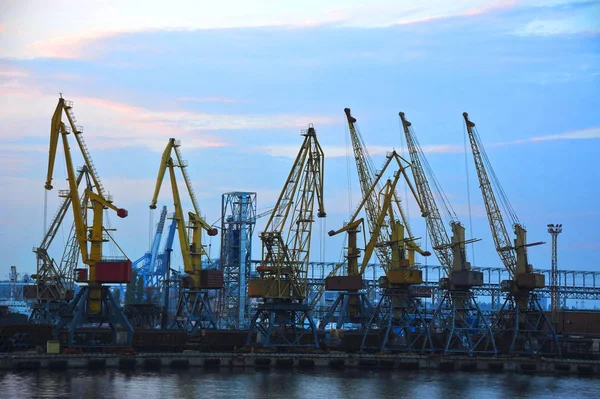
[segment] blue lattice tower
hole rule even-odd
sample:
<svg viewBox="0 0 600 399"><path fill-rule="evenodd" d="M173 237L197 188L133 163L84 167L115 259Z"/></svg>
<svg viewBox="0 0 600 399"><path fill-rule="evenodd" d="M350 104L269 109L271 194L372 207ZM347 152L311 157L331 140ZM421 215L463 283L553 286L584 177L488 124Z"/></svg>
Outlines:
<svg viewBox="0 0 600 399"><path fill-rule="evenodd" d="M256 220L256 192L230 192L222 194L221 237L221 254L220 267L223 273L224 281L224 287L219 296L218 308L219 316L219 323L226 328L243 328L247 326L248 318L247 283L250 275L251 265L252 236Z"/></svg>

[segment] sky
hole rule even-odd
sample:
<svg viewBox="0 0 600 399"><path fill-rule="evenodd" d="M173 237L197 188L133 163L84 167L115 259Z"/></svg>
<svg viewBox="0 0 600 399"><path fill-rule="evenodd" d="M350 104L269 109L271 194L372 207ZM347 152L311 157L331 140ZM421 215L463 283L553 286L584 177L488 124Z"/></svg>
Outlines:
<svg viewBox="0 0 600 399"><path fill-rule="evenodd" d="M146 252L162 204L173 208L167 180L162 188L158 211L149 210L161 153L171 136L179 140L203 215L211 225L220 219L221 194L232 191L257 192L259 213L276 201L302 140L300 132L313 122L325 154L325 205L328 217L314 224L311 260L338 262L344 249L343 235L329 238L324 232L341 227L359 201L360 193L353 159L350 154L344 108L350 107L375 165L380 165L389 149L405 153L398 115L402 110L410 120L435 174L467 231L467 236L482 239L470 247L468 255L474 266L502 267L491 237L470 151L465 152L464 110L476 124L493 168L521 223L527 228L529 240L548 243L529 250L529 261L537 268L550 269L550 240L547 223L563 223L563 232L559 238L559 269L598 270L600 244L599 169L597 162L600 144L600 1L478 1L311 1L295 2L259 1L145 1L86 1L85 6L68 1L6 0L0 3L0 121L0 280L14 264L22 274L35 272L35 256L30 250L41 242L43 230L59 206L58 190L66 187L66 171L61 153L57 159L54 191L45 191L50 121L60 93L70 101L104 186L114 197L115 204L130 211L126 220L109 215L114 237L132 261ZM427 247L425 224L404 184L400 186L414 234ZM60 259L70 224L68 219L49 251ZM259 233L267 220L257 221L252 258L260 259ZM212 257L218 257L220 236L205 239ZM419 259L421 263L438 264L437 258ZM175 250L174 264L182 261Z"/></svg>

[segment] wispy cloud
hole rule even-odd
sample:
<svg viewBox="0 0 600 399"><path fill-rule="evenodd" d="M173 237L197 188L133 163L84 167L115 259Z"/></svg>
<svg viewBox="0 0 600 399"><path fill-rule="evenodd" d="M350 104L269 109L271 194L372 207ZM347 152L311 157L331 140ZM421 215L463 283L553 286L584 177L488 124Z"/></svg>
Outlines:
<svg viewBox="0 0 600 399"><path fill-rule="evenodd" d="M250 151L263 153L270 156L279 157L295 158L299 149L299 145L268 145L255 147ZM441 144L437 145L423 145L422 149L424 153L457 153L464 152L464 146L459 145ZM326 158L336 158L340 157L353 156L352 149L341 146L333 146L323 145L322 147ZM377 156L384 155L398 148L376 145L367 147L368 154Z"/></svg>
<svg viewBox="0 0 600 399"><path fill-rule="evenodd" d="M97 56L102 43L115 36L132 33L159 31L278 27L284 29L312 28L316 26L357 27L361 28L384 27L415 24L456 17L470 17L520 6L516 1L457 0L450 2L443 0L422 1L416 7L414 2L405 0L389 1L377 1L367 5L358 1L331 0L325 8L321 2L306 2L296 5L287 2L279 4L263 2L250 4L242 0L234 4L214 4L207 6L191 1L185 1L177 7L181 11L172 17L163 1L145 1L145 11L142 16L137 8L123 2L114 2L111 7L102 2L91 1L81 8L57 4L53 11L67 19L78 21L77 24L54 24L55 18L47 18L42 7L15 7L13 18L8 18L7 32L23 31L19 36L15 33L6 38L7 56L28 59L40 57L74 59L82 59ZM28 26L32 21L36 21L35 25Z"/></svg>
<svg viewBox="0 0 600 399"><path fill-rule="evenodd" d="M259 115L229 114L214 114L190 111L176 108L164 109L150 109L140 106L91 97L75 97L73 110L81 124L85 125L84 136L95 149L125 148L129 147L148 148L154 151L162 151L168 138L175 137L184 141L187 148L201 148L229 146L237 137L233 131L275 129L297 129L304 128L308 121L318 124L330 124L338 122L337 118L322 116L280 113ZM16 80L0 83L0 106L0 116L5 122L6 129L0 130L0 141L14 140L13 130L19 130L24 121L31 119L31 115L50 115L59 98L47 95L34 86ZM45 121L44 124L28 130L27 136L47 138L47 126ZM27 101L27 108L21 105Z"/></svg>
<svg viewBox="0 0 600 399"><path fill-rule="evenodd" d="M573 140L600 139L600 127L593 127L589 128L576 130L559 134L540 136L506 142L500 142L490 143L485 146L489 148L540 142L558 140ZM296 145L268 145L255 147L250 151L258 152L275 157L280 157L295 158L298 152L299 147ZM426 144L421 146L422 151L427 154L464 153L465 148L464 145L452 144ZM353 156L351 148L347 148L343 146L331 146L323 145L322 147L326 158L336 158L340 157ZM377 145L373 146L367 146L368 154L377 156L384 155L395 149L393 146L388 147Z"/></svg>
<svg viewBox="0 0 600 399"><path fill-rule="evenodd" d="M175 100L182 102L187 102L210 103L235 103L239 102L239 100L231 98L221 97L180 97Z"/></svg>
<svg viewBox="0 0 600 399"><path fill-rule="evenodd" d="M72 59L85 59L94 56L100 41L115 37L122 32L90 32L78 35L58 37L54 37L47 39L36 40L27 44L25 49L31 56L26 58L49 58Z"/></svg>
<svg viewBox="0 0 600 399"><path fill-rule="evenodd" d="M0 77L14 78L21 77L27 77L28 73L24 71L12 69L0 69Z"/></svg>
<svg viewBox="0 0 600 399"><path fill-rule="evenodd" d="M577 140L596 139L600 139L600 127L591 127L584 129L576 130L559 134L539 136L521 140L516 140L511 142L505 143L496 143L496 145L517 144L548 141L561 140Z"/></svg>
<svg viewBox="0 0 600 399"><path fill-rule="evenodd" d="M569 1L559 0L546 4L537 4L539 12L535 18L523 26L515 30L513 33L519 36L546 36L580 34L596 34L600 33L600 4L596 1Z"/></svg>
<svg viewBox="0 0 600 399"><path fill-rule="evenodd" d="M518 4L517 0L499 0L488 3L472 2L472 4L465 4L465 7L450 11L442 9L440 10L431 10L431 15L419 16L415 17L405 16L396 22L397 25L408 25L433 22L435 21L460 17L472 17L493 12L497 12L509 9L514 7Z"/></svg>
<svg viewBox="0 0 600 399"><path fill-rule="evenodd" d="M600 33L600 22L580 23L574 20L565 19L547 20L539 20L537 19L528 23L523 27L516 30L513 34L520 36L546 36L583 33L592 34L596 34Z"/></svg>

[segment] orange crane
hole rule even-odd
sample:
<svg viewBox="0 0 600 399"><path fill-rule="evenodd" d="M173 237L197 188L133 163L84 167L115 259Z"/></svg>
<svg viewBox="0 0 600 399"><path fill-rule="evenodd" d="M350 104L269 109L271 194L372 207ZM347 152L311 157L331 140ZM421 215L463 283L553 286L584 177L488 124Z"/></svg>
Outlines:
<svg viewBox="0 0 600 399"><path fill-rule="evenodd" d="M527 248L545 243L543 242L527 243L526 232L504 192L487 156L474 123L469 118L465 111L463 117L465 122L488 220L496 250L511 279L501 282L501 288L506 294L504 303L497 315L493 325L497 343L501 352L528 354L560 354L556 332L538 301L536 291L545 287L545 275L534 272L527 258ZM511 242L497 198L491 185L496 187L505 210L511 219L516 238Z"/></svg>
<svg viewBox="0 0 600 399"><path fill-rule="evenodd" d="M55 327L54 334L57 340L63 327L68 327L68 347L83 347L91 345L94 339L84 334L76 334L77 328L83 325L93 325L100 327L107 324L113 333L112 341L105 344L98 344L93 346L130 347L134 331L106 283L127 283L131 281L132 264L122 251L123 256L118 258L108 258L103 255L103 243L112 239L108 229L104 227L104 210L110 209L116 212L119 217L124 218L129 214L126 210L115 206L111 197L104 192L90 154L82 136L83 128L77 125L72 109L72 102L64 100L61 96L53 116L51 126L49 159L47 177L45 188L51 191L54 166L59 138L62 138L69 190L59 190L59 196L69 197L73 214L76 234L82 261L88 268L75 269L77 282L83 284ZM85 207L81 206L76 174L73 165L68 138L70 133L74 134L93 184L93 188L84 190L88 200ZM63 111L66 115L70 126L66 126L62 121ZM90 208L92 212L91 226L87 215ZM120 331L126 333L123 340L119 335Z"/></svg>
<svg viewBox="0 0 600 399"><path fill-rule="evenodd" d="M223 288L223 274L220 270L203 269L202 265L203 257L207 257L202 241L202 233L204 229L210 237L218 234L217 229L213 228L201 217L199 208L191 182L186 169L188 163L183 160L179 149L181 142L171 137L162 155L153 197L149 208L155 209L162 184L167 168L169 172L175 211L173 216L177 223L178 236L186 275L181 281L181 288L174 320L173 327L186 330L191 334L200 329L217 329L216 322L209 297L209 290L219 289ZM188 222L186 225L179 190L177 184L175 168L179 167L195 212L188 212ZM170 155L174 151L176 162ZM187 231L191 229L191 236Z"/></svg>
<svg viewBox="0 0 600 399"><path fill-rule="evenodd" d="M282 190L264 230L260 235L262 243L262 263L256 269L260 277L248 280L248 296L261 300L251 321L248 336L248 345L252 344L254 332L257 332L257 340L264 346L318 346L317 334L310 307L306 299L312 225L314 221L314 203L318 204L317 216L321 218L326 216L323 199L323 188L324 154L318 141L314 126L310 123L308 129L302 132L303 142ZM311 332L313 342L306 344L301 342L302 337ZM309 324L308 331L304 326L303 320L307 320Z"/></svg>
<svg viewBox="0 0 600 399"><path fill-rule="evenodd" d="M440 302L431 319L429 329L436 347L446 353L456 352L471 355L475 353L495 353L496 349L492 330L474 298L472 287L483 286L483 273L472 269L466 257L466 245L480 240L465 238L465 230L451 206L420 146L411 124L406 118L404 112L399 112L411 161L413 178L423 207L423 213L433 248L441 265L445 275L439 282L443 294ZM443 219L448 219L452 232L450 239ZM441 203L441 211L437 204Z"/></svg>

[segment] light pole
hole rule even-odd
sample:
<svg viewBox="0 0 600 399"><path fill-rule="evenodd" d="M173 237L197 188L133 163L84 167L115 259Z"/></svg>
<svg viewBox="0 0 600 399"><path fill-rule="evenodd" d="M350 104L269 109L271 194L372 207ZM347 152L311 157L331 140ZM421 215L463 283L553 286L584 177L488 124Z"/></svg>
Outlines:
<svg viewBox="0 0 600 399"><path fill-rule="evenodd" d="M551 308L552 322L555 327L558 320L558 310L560 302L559 293L559 283L558 281L559 277L557 265L557 240L558 236L562 231L562 224L547 224L548 230L552 237L552 254L551 277L551 283L550 287L551 297Z"/></svg>

